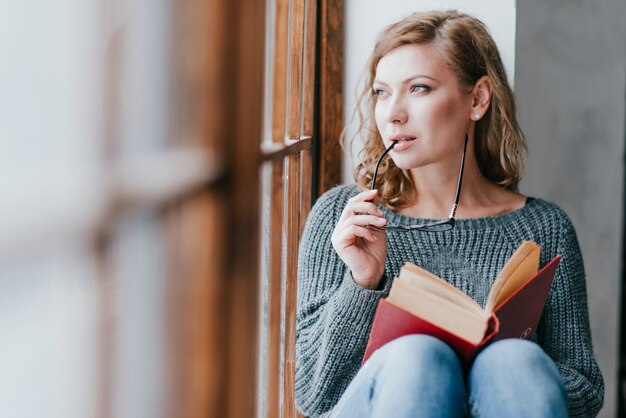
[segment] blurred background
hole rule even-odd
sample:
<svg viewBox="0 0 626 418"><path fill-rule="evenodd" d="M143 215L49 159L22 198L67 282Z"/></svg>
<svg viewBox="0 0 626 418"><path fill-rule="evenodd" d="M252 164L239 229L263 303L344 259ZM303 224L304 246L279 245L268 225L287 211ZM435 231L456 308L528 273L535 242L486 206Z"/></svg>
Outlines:
<svg viewBox="0 0 626 418"><path fill-rule="evenodd" d="M626 348L623 316L624 248L624 157L626 106L626 5L623 1L548 3L537 1L424 1L414 4L399 1L313 0L124 0L59 0L52 2L6 0L0 7L0 416L26 418L257 417L297 417L293 402L295 295L298 240L314 198L336 184L352 181L351 168L360 144L343 153L338 140L344 125L353 133L351 118L359 77L377 34L387 24L419 10L458 8L485 21L498 45L518 100L519 118L529 144L529 167L520 192L556 202L573 218L585 260L594 348L605 378L606 394L602 417L626 416Z"/></svg>

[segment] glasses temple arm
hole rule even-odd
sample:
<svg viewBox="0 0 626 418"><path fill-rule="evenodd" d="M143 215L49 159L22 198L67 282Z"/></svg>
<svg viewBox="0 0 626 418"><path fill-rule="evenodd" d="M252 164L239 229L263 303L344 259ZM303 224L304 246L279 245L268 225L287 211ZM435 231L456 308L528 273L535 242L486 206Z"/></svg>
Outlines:
<svg viewBox="0 0 626 418"><path fill-rule="evenodd" d="M375 184L379 167L380 164L382 160L397 143L397 141L393 141L392 143L385 151L380 157L377 162L372 180L371 189L372 191L375 187Z"/></svg>
<svg viewBox="0 0 626 418"><path fill-rule="evenodd" d="M455 198L455 201L449 216L450 219L454 218L457 210L460 196L460 192L463 175L464 170L464 166L466 151L468 141L468 137L467 132L465 135L464 146L458 180Z"/></svg>

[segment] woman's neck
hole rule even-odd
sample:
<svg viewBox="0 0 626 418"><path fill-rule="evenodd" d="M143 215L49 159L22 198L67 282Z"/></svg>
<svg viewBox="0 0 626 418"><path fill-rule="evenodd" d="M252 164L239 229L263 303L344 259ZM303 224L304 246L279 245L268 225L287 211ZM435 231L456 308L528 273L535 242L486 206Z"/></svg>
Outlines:
<svg viewBox="0 0 626 418"><path fill-rule="evenodd" d="M499 215L522 207L525 202L525 197L517 193L503 188L495 184L482 175L475 158L469 158L474 152L468 148L468 154L466 158L458 208L455 216L460 219ZM447 218L453 205L460 167L447 164L445 167L430 166L411 170L411 174L416 192L416 198L409 206L398 211L402 214L419 218L434 219L443 219Z"/></svg>

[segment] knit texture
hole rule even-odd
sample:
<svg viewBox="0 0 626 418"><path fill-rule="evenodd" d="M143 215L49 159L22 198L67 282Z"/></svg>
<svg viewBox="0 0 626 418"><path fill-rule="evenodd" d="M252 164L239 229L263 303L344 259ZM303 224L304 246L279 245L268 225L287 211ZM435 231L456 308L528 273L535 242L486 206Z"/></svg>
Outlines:
<svg viewBox="0 0 626 418"><path fill-rule="evenodd" d="M604 396L603 378L593 355L588 313L584 266L575 231L567 215L555 204L539 199L530 200L523 208L498 216L458 220L453 230L442 232L388 232L388 253L381 290L368 290L353 282L346 266L334 250L331 243L332 232L349 198L357 194L356 186L351 185L334 188L318 199L309 216L300 247L298 280L296 402L299 409L309 417L323 416L336 404L360 367L378 300L388 295L391 282L405 262L412 262L427 269L463 291L484 307L488 292L499 271L522 241L532 240L542 246L540 267L545 266L557 253L563 255L554 279L538 329L533 338L555 362L567 388L570 416L575 417L594 417L602 407ZM425 221L398 214L379 206L391 223L407 225Z"/></svg>

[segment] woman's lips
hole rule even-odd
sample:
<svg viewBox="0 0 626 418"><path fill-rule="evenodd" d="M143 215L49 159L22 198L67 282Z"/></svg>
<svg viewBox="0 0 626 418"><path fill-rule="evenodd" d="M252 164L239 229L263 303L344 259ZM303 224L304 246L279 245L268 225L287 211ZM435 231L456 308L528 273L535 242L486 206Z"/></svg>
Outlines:
<svg viewBox="0 0 626 418"><path fill-rule="evenodd" d="M392 141L397 143L396 144L391 151L396 152L402 151L410 147L415 138L399 138Z"/></svg>

